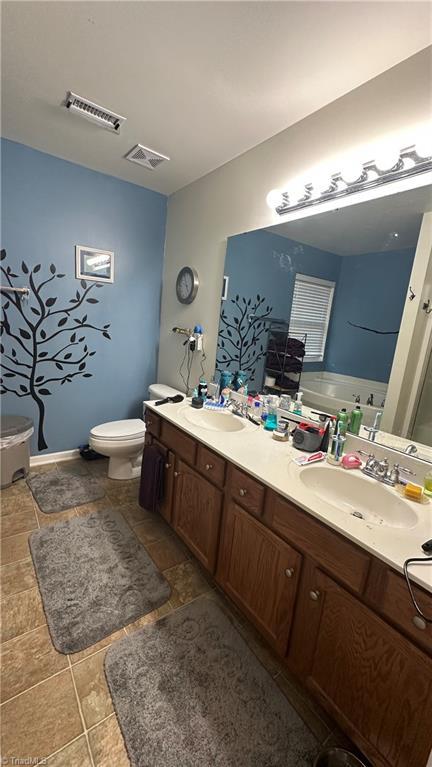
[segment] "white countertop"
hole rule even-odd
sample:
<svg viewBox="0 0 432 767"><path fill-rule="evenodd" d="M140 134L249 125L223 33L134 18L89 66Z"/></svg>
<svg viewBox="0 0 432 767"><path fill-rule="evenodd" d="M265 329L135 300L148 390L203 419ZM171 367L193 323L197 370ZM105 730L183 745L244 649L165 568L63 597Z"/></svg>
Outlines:
<svg viewBox="0 0 432 767"><path fill-rule="evenodd" d="M424 556L420 545L432 537L432 502L424 505L404 500L416 511L419 522L412 528L400 528L370 524L366 521L352 516L319 498L300 481L300 468L292 461L302 453L286 442L279 442L273 439L271 433L247 423L251 428L236 432L217 432L193 425L184 418L184 411L190 409L190 404L166 404L157 407L154 401L146 401L146 406L254 477L310 514L397 570L403 573L403 563L407 558ZM413 580L432 593L432 563L412 566L409 571ZM365 482L375 483L378 481L363 476ZM312 464L302 471L315 471ZM342 472L347 471L338 467L333 471ZM396 489L388 488L389 492L396 493ZM314 466L324 466L323 461Z"/></svg>

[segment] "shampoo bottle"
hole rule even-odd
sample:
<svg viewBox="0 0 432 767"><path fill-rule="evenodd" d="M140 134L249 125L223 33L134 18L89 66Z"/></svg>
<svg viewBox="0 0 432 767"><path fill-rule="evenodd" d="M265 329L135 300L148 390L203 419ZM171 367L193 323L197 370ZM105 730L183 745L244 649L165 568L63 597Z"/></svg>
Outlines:
<svg viewBox="0 0 432 767"><path fill-rule="evenodd" d="M349 417L346 408L341 408L337 415L337 422L339 426L339 432L343 437L346 434L349 422Z"/></svg>
<svg viewBox="0 0 432 767"><path fill-rule="evenodd" d="M358 435L359 433L363 417L363 412L361 409L360 405L356 405L356 407L351 411L350 418L348 427L348 431L353 434Z"/></svg>

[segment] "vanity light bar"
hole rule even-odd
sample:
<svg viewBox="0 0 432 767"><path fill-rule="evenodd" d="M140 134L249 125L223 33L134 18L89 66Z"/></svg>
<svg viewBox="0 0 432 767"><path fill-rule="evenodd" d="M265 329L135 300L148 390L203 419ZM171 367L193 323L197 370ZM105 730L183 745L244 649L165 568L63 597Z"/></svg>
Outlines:
<svg viewBox="0 0 432 767"><path fill-rule="evenodd" d="M394 154L389 151L387 156L362 163L353 161L350 165L315 184L311 182L299 185L297 189L280 192L276 189L269 193L267 200L270 208L274 208L279 215L313 205L378 186L416 174L432 170L432 146L425 148L415 145L411 145Z"/></svg>

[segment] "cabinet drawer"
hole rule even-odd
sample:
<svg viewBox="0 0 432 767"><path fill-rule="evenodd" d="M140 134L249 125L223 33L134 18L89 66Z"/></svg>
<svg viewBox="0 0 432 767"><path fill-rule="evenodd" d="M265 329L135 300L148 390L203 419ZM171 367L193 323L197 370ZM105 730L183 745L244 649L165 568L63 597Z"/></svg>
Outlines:
<svg viewBox="0 0 432 767"><path fill-rule="evenodd" d="M382 615L399 627L418 644L432 654L432 625L425 622L417 614L411 599L405 579L391 570L387 570L382 594L377 606ZM432 595L413 585L414 596L421 609L426 616L432 616Z"/></svg>
<svg viewBox="0 0 432 767"><path fill-rule="evenodd" d="M257 516L261 516L263 509L265 490L264 486L248 475L233 466L232 465L230 480L230 494L234 501L251 513Z"/></svg>
<svg viewBox="0 0 432 767"><path fill-rule="evenodd" d="M363 593L370 564L370 559L367 554L340 535L332 531L325 525L315 520L308 514L274 493L269 493L264 518L269 527L288 541L309 555L338 580L359 594Z"/></svg>
<svg viewBox="0 0 432 767"><path fill-rule="evenodd" d="M161 418L152 411L146 408L145 414L145 418L144 418L146 426L146 430L152 434L156 437L160 437L161 425Z"/></svg>
<svg viewBox="0 0 432 767"><path fill-rule="evenodd" d="M209 480L220 487L224 486L226 464L225 460L198 442L197 458L196 467Z"/></svg>
<svg viewBox="0 0 432 767"><path fill-rule="evenodd" d="M168 447L173 450L176 455L192 465L195 465L196 449L196 443L194 439L190 437L167 421L162 419L161 438L162 442Z"/></svg>

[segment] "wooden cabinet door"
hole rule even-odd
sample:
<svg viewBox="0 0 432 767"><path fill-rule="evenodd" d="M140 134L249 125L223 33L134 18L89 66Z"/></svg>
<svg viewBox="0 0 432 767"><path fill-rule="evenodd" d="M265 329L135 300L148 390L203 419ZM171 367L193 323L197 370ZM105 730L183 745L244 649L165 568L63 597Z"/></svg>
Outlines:
<svg viewBox="0 0 432 767"><path fill-rule="evenodd" d="M239 606L278 652L284 656L287 649L302 558L291 546L277 537L260 522L231 500L226 507L218 570L218 579L226 592Z"/></svg>
<svg viewBox="0 0 432 767"><path fill-rule="evenodd" d="M177 460L175 473L173 527L195 555L210 572L214 574L217 552L221 514L222 494L217 488L180 460Z"/></svg>
<svg viewBox="0 0 432 767"><path fill-rule="evenodd" d="M397 767L425 767L432 744L432 660L408 641L363 604L321 572L315 569L315 578L307 584L309 590L300 601L297 620L303 619L302 654L310 660L305 679L308 686L359 745L375 765ZM311 606L307 612L306 601Z"/></svg>
<svg viewBox="0 0 432 767"><path fill-rule="evenodd" d="M172 522L173 493L174 485L175 454L172 451L166 450L165 456L164 477L164 496L162 501L159 505L159 512L170 525Z"/></svg>

